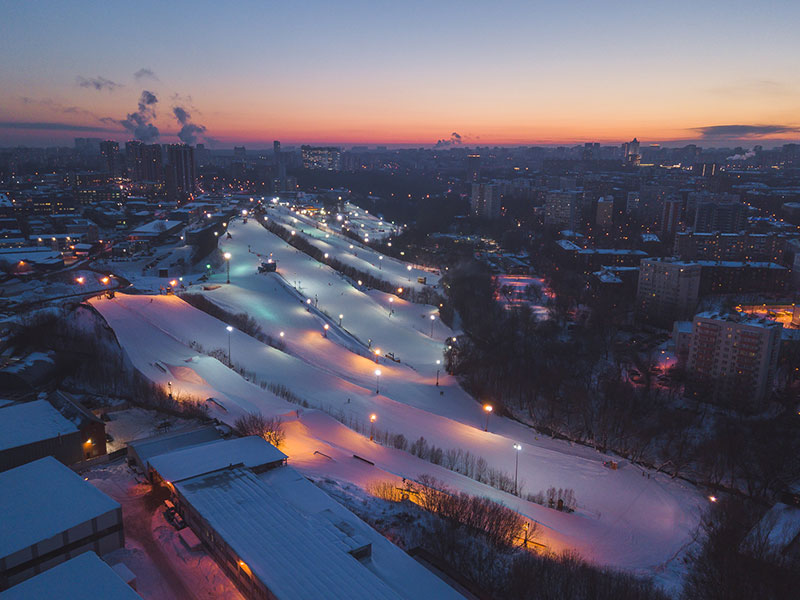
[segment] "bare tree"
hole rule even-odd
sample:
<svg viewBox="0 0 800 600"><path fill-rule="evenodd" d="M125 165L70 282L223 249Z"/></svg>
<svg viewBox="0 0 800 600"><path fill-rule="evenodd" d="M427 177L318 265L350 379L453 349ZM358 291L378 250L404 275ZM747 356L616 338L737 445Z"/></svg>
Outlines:
<svg viewBox="0 0 800 600"><path fill-rule="evenodd" d="M236 419L234 423L234 427L238 434L244 436L248 436L255 435L261 437L274 446L279 447L283 442L285 438L285 432L283 428L283 423L281 417L266 417L260 413L249 413Z"/></svg>

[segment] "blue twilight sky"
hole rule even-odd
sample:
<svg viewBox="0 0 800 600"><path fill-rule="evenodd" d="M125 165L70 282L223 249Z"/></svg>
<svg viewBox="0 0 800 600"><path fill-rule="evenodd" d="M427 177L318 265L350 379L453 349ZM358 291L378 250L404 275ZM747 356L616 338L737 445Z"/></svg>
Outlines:
<svg viewBox="0 0 800 600"><path fill-rule="evenodd" d="M277 139L314 142L431 144L457 131L468 144L503 143L614 142L637 137L650 141L700 139L709 144L738 140L767 144L797 138L800 125L800 2L459 2L160 2L2 1L0 27L0 145L57 143L80 135L129 139L135 132L119 123L135 112L160 131L158 139L171 140L188 123L202 129L195 136L226 147L238 141L253 145ZM158 101L137 113L142 91L151 91ZM191 116L180 121L174 108L182 108Z"/></svg>

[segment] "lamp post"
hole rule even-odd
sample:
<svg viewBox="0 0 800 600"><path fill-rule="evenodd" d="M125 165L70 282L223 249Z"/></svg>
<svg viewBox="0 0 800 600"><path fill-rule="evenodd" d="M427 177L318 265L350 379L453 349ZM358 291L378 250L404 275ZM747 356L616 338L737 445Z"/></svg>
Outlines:
<svg viewBox="0 0 800 600"><path fill-rule="evenodd" d="M435 319L435 315L431 315L430 317L431 323L431 332L430 336L433 337L433 331Z"/></svg>
<svg viewBox="0 0 800 600"><path fill-rule="evenodd" d="M484 404L483 408L486 414L486 423L484 431L488 431L489 416L493 410L493 406L489 404Z"/></svg>
<svg viewBox="0 0 800 600"><path fill-rule="evenodd" d="M339 319L339 324L340 328L342 326L343 314L340 314L338 315Z"/></svg>
<svg viewBox="0 0 800 600"><path fill-rule="evenodd" d="M229 366L232 366L231 357L231 336L233 329L233 327L229 325L226 329L228 333L228 356Z"/></svg>
<svg viewBox="0 0 800 600"><path fill-rule="evenodd" d="M378 416L374 413L370 415L370 424L371 422L370 431L370 441L374 441L374 424Z"/></svg>
<svg viewBox="0 0 800 600"><path fill-rule="evenodd" d="M381 256L379 256L379 270L382 270L382 261L383 257Z"/></svg>
<svg viewBox="0 0 800 600"><path fill-rule="evenodd" d="M223 255L226 262L226 269L227 279L226 283L230 285L230 261L232 256L231 253L227 252Z"/></svg>
<svg viewBox="0 0 800 600"><path fill-rule="evenodd" d="M391 297L389 299L390 306L389 316L391 316L393 311L394 310L390 307L392 306L393 306L394 299L395 298Z"/></svg>
<svg viewBox="0 0 800 600"><path fill-rule="evenodd" d="M519 453L522 449L522 446L518 443L514 443L513 447L515 451L515 465L514 494L518 496L518 469Z"/></svg>
<svg viewBox="0 0 800 600"><path fill-rule="evenodd" d="M407 271L409 272L408 281L411 282L410 275L411 270L412 272L412 266L410 265L407 266Z"/></svg>
<svg viewBox="0 0 800 600"><path fill-rule="evenodd" d="M437 359L436 362L437 367L436 376L436 386L439 386L439 374L440 370L441 360Z"/></svg>
<svg viewBox="0 0 800 600"><path fill-rule="evenodd" d="M327 334L329 327L329 326L326 322L323 327L323 337L327 338Z"/></svg>
<svg viewBox="0 0 800 600"><path fill-rule="evenodd" d="M381 371L380 369L376 369L374 373L375 373L376 379L376 394L380 394L380 387L379 389Z"/></svg>

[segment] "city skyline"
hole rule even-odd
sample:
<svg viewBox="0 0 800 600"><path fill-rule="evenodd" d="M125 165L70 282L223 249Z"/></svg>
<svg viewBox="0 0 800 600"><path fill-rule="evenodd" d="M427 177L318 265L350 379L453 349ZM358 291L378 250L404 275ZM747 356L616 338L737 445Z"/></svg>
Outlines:
<svg viewBox="0 0 800 600"><path fill-rule="evenodd" d="M402 5L308 3L301 7L247 3L235 11L209 4L137 4L135 11L111 5L4 2L5 26L0 42L0 146L67 144L80 135L121 140L136 138L136 126L152 125L160 134L144 141L175 142L182 130L184 140L205 142L211 147L268 146L274 138L290 143L452 146L600 143L614 144L637 137L644 143L700 143L717 146L755 144L770 146L797 139L800 125L796 118L800 89L791 59L800 48L791 26L800 16L800 7L787 2L773 2L774 11L744 3L695 5L681 2L659 7L573 2L563 6L512 2L489 6L446 3ZM139 111L145 91L155 100Z"/></svg>

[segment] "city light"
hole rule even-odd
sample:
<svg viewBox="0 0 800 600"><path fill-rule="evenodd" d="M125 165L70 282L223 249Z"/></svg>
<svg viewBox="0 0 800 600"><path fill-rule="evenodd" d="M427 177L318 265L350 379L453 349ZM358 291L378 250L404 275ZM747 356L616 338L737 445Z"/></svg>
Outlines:
<svg viewBox="0 0 800 600"><path fill-rule="evenodd" d="M484 431L488 431L489 417L493 410L493 406L490 404L486 404L482 407L485 412L486 416L486 422L485 426Z"/></svg>

